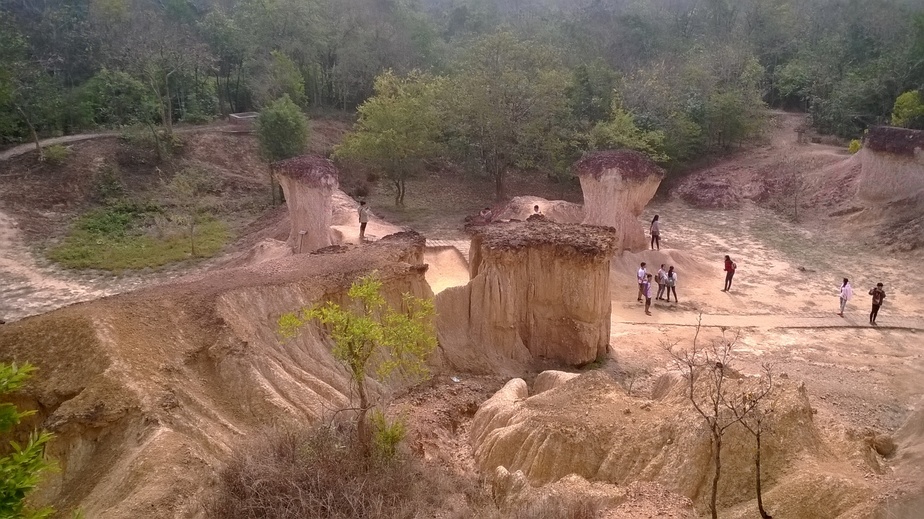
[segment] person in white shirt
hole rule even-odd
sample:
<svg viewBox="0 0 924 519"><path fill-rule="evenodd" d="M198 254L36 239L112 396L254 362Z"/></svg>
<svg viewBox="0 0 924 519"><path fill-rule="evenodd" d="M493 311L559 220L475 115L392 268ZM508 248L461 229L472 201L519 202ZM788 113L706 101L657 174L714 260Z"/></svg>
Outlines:
<svg viewBox="0 0 924 519"><path fill-rule="evenodd" d="M840 288L840 293L839 297L840 301L840 311L838 314L839 316L844 317L844 311L847 303L852 297L852 288L849 282L848 278L843 278L843 284Z"/></svg>
<svg viewBox="0 0 924 519"><path fill-rule="evenodd" d="M651 244L651 249L654 250L656 246L658 251L660 249L660 242L659 215L655 215L652 221L650 226Z"/></svg>
<svg viewBox="0 0 924 519"><path fill-rule="evenodd" d="M359 239L361 243L364 239L364 235L367 224L369 220L370 209L365 201L361 201L358 211L360 227Z"/></svg>
<svg viewBox="0 0 924 519"><path fill-rule="evenodd" d="M647 280L647 276L646 263L641 261L640 267L637 273L637 279L639 288L638 293L638 302L641 302L643 299L644 284Z"/></svg>
<svg viewBox="0 0 924 519"><path fill-rule="evenodd" d="M667 273L665 282L667 295L667 302L670 302L670 294L673 292L675 299L675 303L679 302L676 291L677 276L674 270L674 266L670 266Z"/></svg>

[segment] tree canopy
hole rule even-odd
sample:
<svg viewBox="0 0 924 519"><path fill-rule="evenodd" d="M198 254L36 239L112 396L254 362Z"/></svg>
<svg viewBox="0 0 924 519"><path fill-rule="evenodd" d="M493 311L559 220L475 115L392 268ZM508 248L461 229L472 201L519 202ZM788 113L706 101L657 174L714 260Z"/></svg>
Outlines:
<svg viewBox="0 0 924 519"><path fill-rule="evenodd" d="M129 118L161 126L168 136L174 121L199 121L231 112L259 111L285 93L299 108L355 110L376 93L376 77L389 70L399 79L414 71L449 78L450 100L458 101L460 147L450 149L476 158L500 186L504 167L529 167L563 160L581 150L572 131L586 132L610 117L614 98L642 132L664 132L663 152L673 162L682 162L733 145L757 132L755 115L765 106L808 111L818 131L858 137L867 126L890 122L898 96L924 87L924 4L909 0L862 2L855 0L528 0L221 0L148 2L144 0L46 0L39 2L4 0L0 2L0 127L4 141L17 142L50 135L123 125ZM103 113L110 101L130 98L157 108ZM554 122L556 139L544 139L537 150L534 135ZM517 103L503 95L529 96L533 102ZM563 119L563 104L572 114Z"/></svg>

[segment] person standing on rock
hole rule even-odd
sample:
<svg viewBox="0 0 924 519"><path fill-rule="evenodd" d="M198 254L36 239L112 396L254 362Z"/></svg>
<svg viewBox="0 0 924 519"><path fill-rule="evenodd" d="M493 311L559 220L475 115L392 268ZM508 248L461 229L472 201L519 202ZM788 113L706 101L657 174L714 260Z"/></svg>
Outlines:
<svg viewBox="0 0 924 519"><path fill-rule="evenodd" d="M725 285L723 291L730 291L732 285L732 281L737 267L736 263L731 259L729 255L725 255L724 262L724 271L726 272Z"/></svg>
<svg viewBox="0 0 924 519"><path fill-rule="evenodd" d="M539 205L534 205L534 215L542 215Z"/></svg>
<svg viewBox="0 0 924 519"><path fill-rule="evenodd" d="M886 294L883 289L883 283L880 282L872 289L868 292L872 297L872 309L870 315L870 324L875 326L877 325L876 320L881 306L886 296Z"/></svg>
<svg viewBox="0 0 924 519"><path fill-rule="evenodd" d="M670 295L672 291L675 298L675 303L679 303L679 299L677 297L676 288L677 276L673 266L670 266L668 271L666 275L665 283L667 295L667 302L670 302Z"/></svg>
<svg viewBox="0 0 924 519"><path fill-rule="evenodd" d="M659 219L659 215L655 215L650 225L651 245L651 249L654 250L657 245L657 250L660 250L660 240Z"/></svg>
<svg viewBox="0 0 924 519"><path fill-rule="evenodd" d="M365 230L367 226L369 219L370 209L365 201L361 201L360 206L358 210L360 229L359 238L360 242L364 241L365 237Z"/></svg>
<svg viewBox="0 0 924 519"><path fill-rule="evenodd" d="M652 315L650 311L651 301L651 288L652 274L647 274L645 279L643 283L643 291L645 299L645 315Z"/></svg>
<svg viewBox="0 0 924 519"><path fill-rule="evenodd" d="M844 317L844 311L847 303L852 297L852 288L849 282L848 278L843 278L843 284L840 288L840 311L838 314L839 316Z"/></svg>
<svg viewBox="0 0 924 519"><path fill-rule="evenodd" d="M639 288L638 293L638 302L642 302L643 292L643 286L647 278L646 262L641 262L637 274L637 279Z"/></svg>
<svg viewBox="0 0 924 519"><path fill-rule="evenodd" d="M664 292L666 287L665 283L666 277L665 265L661 264L660 268L656 275L655 280L658 286L658 290L656 298L658 300L662 300Z"/></svg>

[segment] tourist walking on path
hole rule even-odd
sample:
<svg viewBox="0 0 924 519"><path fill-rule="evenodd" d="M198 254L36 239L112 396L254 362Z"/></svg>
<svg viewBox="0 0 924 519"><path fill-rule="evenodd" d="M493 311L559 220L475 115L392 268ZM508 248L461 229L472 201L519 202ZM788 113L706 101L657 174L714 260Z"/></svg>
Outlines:
<svg viewBox="0 0 924 519"><path fill-rule="evenodd" d="M675 299L675 303L679 302L679 299L677 297L676 288L677 276L673 266L670 266L668 271L666 275L665 283L667 295L667 302L670 302L670 296L672 291Z"/></svg>
<svg viewBox="0 0 924 519"><path fill-rule="evenodd" d="M641 261L640 266L637 272L637 279L639 288L638 293L638 301L641 302L643 295L643 286L646 280L647 276L646 263Z"/></svg>
<svg viewBox="0 0 924 519"><path fill-rule="evenodd" d="M656 298L658 300L662 300L664 292L666 288L665 282L666 278L666 271L664 270L665 266L664 264L661 264L660 268L656 275L655 280L658 286L658 290Z"/></svg>
<svg viewBox="0 0 924 519"><path fill-rule="evenodd" d="M369 220L370 209L365 201L361 201L358 211L360 227L359 239L361 243L364 239L366 226Z"/></svg>
<svg viewBox="0 0 924 519"><path fill-rule="evenodd" d="M849 282L848 278L843 278L843 284L840 288L840 312L837 314L842 317L844 316L844 312L847 302L853 297L852 288Z"/></svg>
<svg viewBox="0 0 924 519"><path fill-rule="evenodd" d="M723 291L730 291L732 286L732 282L737 266L735 262L731 259L729 255L726 255L724 259L724 270L726 273L725 281L725 285Z"/></svg>
<svg viewBox="0 0 924 519"><path fill-rule="evenodd" d="M868 292L872 297L872 309L870 315L870 324L875 326L878 313L883 302L886 297L886 294L883 289L883 283L880 282L872 289Z"/></svg>
<svg viewBox="0 0 924 519"><path fill-rule="evenodd" d="M648 273L643 284L643 290L645 298L645 311L646 315L652 315L650 311L651 301L651 285L652 275Z"/></svg>
<svg viewBox="0 0 924 519"><path fill-rule="evenodd" d="M657 250L660 250L660 238L659 219L659 215L655 215L650 225L651 245L651 249L654 250L657 245Z"/></svg>

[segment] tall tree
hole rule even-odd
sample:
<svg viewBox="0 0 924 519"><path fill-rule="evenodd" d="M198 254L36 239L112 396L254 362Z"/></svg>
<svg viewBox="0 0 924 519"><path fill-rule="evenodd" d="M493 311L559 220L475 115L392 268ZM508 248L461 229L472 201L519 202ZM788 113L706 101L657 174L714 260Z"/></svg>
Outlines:
<svg viewBox="0 0 924 519"><path fill-rule="evenodd" d="M0 128L6 135L20 133L15 126L20 125L26 126L29 137L33 140L40 160L44 158L39 138L39 131L43 128L56 128L61 103L60 90L55 80L30 55L26 40L6 17L0 16Z"/></svg>
<svg viewBox="0 0 924 519"><path fill-rule="evenodd" d="M353 132L349 134L335 152L337 158L360 163L367 167L379 170L393 184L396 205L403 205L407 179L422 170L426 160L440 154L443 148L440 140L442 121L439 100L446 81L440 78L414 73L403 79L390 71L376 78L375 94L358 108L359 117Z"/></svg>
<svg viewBox="0 0 924 519"><path fill-rule="evenodd" d="M262 154L267 161L273 162L293 157L302 153L307 146L309 133L308 121L298 106L287 95L283 95L261 111L257 121L257 133ZM269 177L272 204L276 204L276 191L271 171Z"/></svg>
<svg viewBox="0 0 924 519"><path fill-rule="evenodd" d="M559 67L560 61L552 49L537 42L517 38L513 33L502 31L487 36L476 42L453 77L450 92L448 124L452 129L450 137L460 155L473 158L479 168L494 180L497 199L505 197L505 176L510 169L516 167L525 169L551 165L564 146L560 131L571 124L566 92L569 76Z"/></svg>

